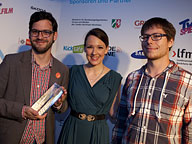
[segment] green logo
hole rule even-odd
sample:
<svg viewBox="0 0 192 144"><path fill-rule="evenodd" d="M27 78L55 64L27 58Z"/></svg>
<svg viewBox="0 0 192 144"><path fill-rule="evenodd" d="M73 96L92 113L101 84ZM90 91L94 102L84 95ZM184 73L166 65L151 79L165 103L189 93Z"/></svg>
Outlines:
<svg viewBox="0 0 192 144"><path fill-rule="evenodd" d="M84 45L76 45L78 46L73 46L73 53L83 53L84 49Z"/></svg>

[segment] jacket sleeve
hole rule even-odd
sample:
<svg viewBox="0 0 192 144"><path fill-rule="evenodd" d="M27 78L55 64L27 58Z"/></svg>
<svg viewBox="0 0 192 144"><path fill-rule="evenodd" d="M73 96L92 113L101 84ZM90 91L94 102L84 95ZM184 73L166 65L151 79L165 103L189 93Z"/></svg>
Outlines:
<svg viewBox="0 0 192 144"><path fill-rule="evenodd" d="M22 116L21 113L23 105L24 104L19 102L15 100L14 101L15 95L8 95L7 91L8 87L10 81L11 83L10 76L11 71L12 73L10 66L11 68L11 61L9 56L5 56L5 57L3 61L0 65L0 117L9 118L9 119L22 120Z"/></svg>

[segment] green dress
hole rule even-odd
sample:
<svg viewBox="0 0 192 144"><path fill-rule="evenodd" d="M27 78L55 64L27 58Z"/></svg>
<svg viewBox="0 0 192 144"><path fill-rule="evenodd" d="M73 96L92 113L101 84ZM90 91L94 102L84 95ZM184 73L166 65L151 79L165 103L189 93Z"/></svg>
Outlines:
<svg viewBox="0 0 192 144"><path fill-rule="evenodd" d="M68 103L72 110L83 113L88 114L97 115L104 114L108 114L109 111L119 87L122 79L121 75L115 71L111 70L106 74L105 74L92 88L87 78L84 70L83 65L76 65L70 68L70 80L68 90ZM66 144L109 144L109 129L106 120L98 120L90 122L86 120L81 120L71 115L69 115L64 124L60 134L59 143Z"/></svg>

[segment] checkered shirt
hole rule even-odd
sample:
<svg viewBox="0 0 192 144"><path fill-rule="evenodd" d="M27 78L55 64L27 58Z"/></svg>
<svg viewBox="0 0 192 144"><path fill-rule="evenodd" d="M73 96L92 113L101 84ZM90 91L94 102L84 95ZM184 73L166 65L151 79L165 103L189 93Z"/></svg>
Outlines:
<svg viewBox="0 0 192 144"><path fill-rule="evenodd" d="M52 65L52 59L49 65L41 69L39 65L35 63L34 57L32 57L32 76L31 91L30 102L30 106L32 106L40 97L40 96L44 94L48 88L49 81L50 75L50 68ZM33 144L33 143L35 140L37 144L42 144L44 141L45 143L45 119L41 120L28 120L27 124L24 131L20 144Z"/></svg>
<svg viewBox="0 0 192 144"><path fill-rule="evenodd" d="M157 77L153 78L149 76L146 72L146 65L140 69L129 74L126 80L122 93L121 100L118 111L117 117L117 121L113 130L112 141L113 144L170 144L192 143L192 74L183 69L176 64L172 60L166 69L166 70Z"/></svg>

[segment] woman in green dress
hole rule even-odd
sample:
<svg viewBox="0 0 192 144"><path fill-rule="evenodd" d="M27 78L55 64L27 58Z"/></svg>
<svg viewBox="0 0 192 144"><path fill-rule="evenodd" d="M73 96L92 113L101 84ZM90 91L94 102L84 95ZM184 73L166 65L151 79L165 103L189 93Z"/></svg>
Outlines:
<svg viewBox="0 0 192 144"><path fill-rule="evenodd" d="M109 47L109 42L107 34L103 30L96 28L89 31L86 36L84 41L84 45L87 59L88 63L84 65L76 65L71 67L70 72L70 80L68 88L68 96L67 100L71 109L71 113L64 123L59 139L59 143L64 144L109 144L109 129L106 120L106 116L109 112L110 117L114 117L120 97L121 75L113 70L110 69L103 64L104 58L108 51Z"/></svg>

